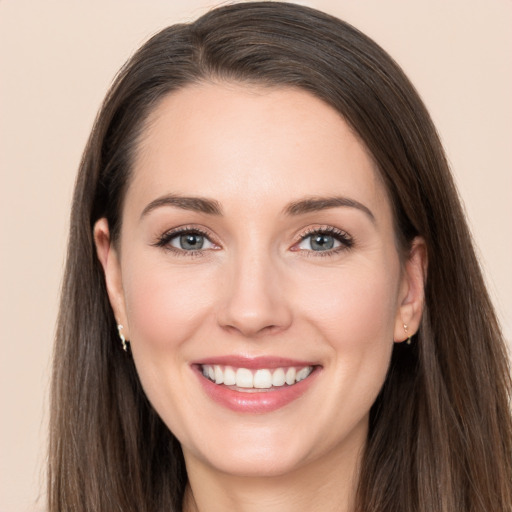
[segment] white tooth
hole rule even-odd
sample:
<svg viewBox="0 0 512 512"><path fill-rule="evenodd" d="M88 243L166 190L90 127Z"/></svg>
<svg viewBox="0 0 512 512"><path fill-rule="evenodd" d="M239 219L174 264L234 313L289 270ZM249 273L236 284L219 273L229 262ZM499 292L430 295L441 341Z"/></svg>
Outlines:
<svg viewBox="0 0 512 512"><path fill-rule="evenodd" d="M294 384L295 382L296 375L296 371L294 367L291 367L287 370L285 379L287 384L290 385Z"/></svg>
<svg viewBox="0 0 512 512"><path fill-rule="evenodd" d="M283 369L282 368L278 368L273 372L272 377L272 385L278 387L278 386L282 386L285 384L286 380L285 373Z"/></svg>
<svg viewBox="0 0 512 512"><path fill-rule="evenodd" d="M222 384L224 381L224 377L223 372L220 366L216 365L214 367L215 383L218 384Z"/></svg>
<svg viewBox="0 0 512 512"><path fill-rule="evenodd" d="M254 385L253 383L254 388L258 388L263 389L270 388L272 385L272 375L268 369L260 369L255 372L254 379Z"/></svg>
<svg viewBox="0 0 512 512"><path fill-rule="evenodd" d="M236 372L236 386L243 388L253 388L253 377L252 372L248 369L243 368L239 368Z"/></svg>
<svg viewBox="0 0 512 512"><path fill-rule="evenodd" d="M208 366L208 376L210 380L215 381L215 372L213 367L212 366Z"/></svg>
<svg viewBox="0 0 512 512"><path fill-rule="evenodd" d="M235 385L236 383L236 376L235 372L233 368L229 366L227 366L224 371L224 384L229 386L230 385Z"/></svg>
<svg viewBox="0 0 512 512"><path fill-rule="evenodd" d="M202 367L202 372L203 376L207 377L208 379L209 375L208 370L208 366L204 365Z"/></svg>
<svg viewBox="0 0 512 512"><path fill-rule="evenodd" d="M296 382L303 380L308 377L312 370L312 367L305 367L298 371L296 375Z"/></svg>

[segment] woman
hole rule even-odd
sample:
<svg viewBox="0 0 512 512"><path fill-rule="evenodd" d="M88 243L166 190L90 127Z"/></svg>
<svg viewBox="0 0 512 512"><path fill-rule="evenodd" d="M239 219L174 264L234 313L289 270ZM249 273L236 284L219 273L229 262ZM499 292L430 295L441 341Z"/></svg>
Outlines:
<svg viewBox="0 0 512 512"><path fill-rule="evenodd" d="M479 270L461 208L435 128L410 82L382 49L349 25L312 9L289 4L260 2L220 7L191 24L173 26L152 37L124 67L106 98L85 151L76 187L54 367L49 492L50 510L285 510L396 511L511 510L512 434L509 406L510 382L503 340Z"/></svg>

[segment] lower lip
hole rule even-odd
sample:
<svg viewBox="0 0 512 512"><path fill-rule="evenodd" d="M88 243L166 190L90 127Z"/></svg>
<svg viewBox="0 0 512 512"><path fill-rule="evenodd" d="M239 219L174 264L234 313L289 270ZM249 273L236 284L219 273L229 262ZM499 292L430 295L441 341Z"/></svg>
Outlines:
<svg viewBox="0 0 512 512"><path fill-rule="evenodd" d="M300 397L311 387L319 372L319 368L315 368L311 374L305 379L291 386L285 385L281 387L277 387L263 390L237 391L223 385L218 385L203 376L199 367L194 367L195 370L201 384L206 393L213 401L233 411L237 412L258 414L271 412L286 406Z"/></svg>

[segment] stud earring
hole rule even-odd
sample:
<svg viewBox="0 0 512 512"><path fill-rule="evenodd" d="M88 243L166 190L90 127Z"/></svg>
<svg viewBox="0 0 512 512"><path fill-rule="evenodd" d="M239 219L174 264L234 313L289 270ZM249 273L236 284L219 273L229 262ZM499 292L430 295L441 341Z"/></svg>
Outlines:
<svg viewBox="0 0 512 512"><path fill-rule="evenodd" d="M407 336L408 334L408 327L404 322L403 327L406 334ZM406 340L407 345L411 345L411 340L412 336L408 336L407 342Z"/></svg>
<svg viewBox="0 0 512 512"><path fill-rule="evenodd" d="M128 343L124 336L122 332L123 327L124 329L123 325L119 324L117 326L119 337L121 340L122 346L124 351L126 352L128 351L127 347L127 343Z"/></svg>

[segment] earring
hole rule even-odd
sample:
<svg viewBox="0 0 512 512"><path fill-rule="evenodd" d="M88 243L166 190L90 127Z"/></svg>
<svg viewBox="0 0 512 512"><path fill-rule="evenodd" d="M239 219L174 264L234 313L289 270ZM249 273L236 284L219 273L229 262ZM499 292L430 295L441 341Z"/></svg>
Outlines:
<svg viewBox="0 0 512 512"><path fill-rule="evenodd" d="M123 327L124 329L123 325L119 324L118 323L117 327L120 339L121 339L122 346L124 351L126 352L128 351L127 347L127 343L128 343L124 336L122 332Z"/></svg>
<svg viewBox="0 0 512 512"><path fill-rule="evenodd" d="M406 334L407 336L408 334L408 327L404 322L403 327ZM407 345L411 345L411 340L412 336L408 336L407 342L406 340Z"/></svg>

